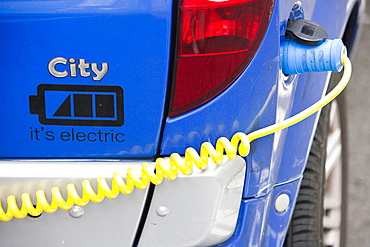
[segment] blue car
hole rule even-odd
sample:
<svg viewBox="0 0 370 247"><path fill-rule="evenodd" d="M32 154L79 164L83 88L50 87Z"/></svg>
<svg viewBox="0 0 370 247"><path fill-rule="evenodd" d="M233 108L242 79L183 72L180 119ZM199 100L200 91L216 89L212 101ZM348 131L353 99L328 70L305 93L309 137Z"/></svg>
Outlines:
<svg viewBox="0 0 370 247"><path fill-rule="evenodd" d="M342 95L324 108L324 103L292 124L275 127L318 102L341 81L348 81L350 63L346 57L354 52L364 5L362 0L315 1L267 0L133 0L127 1L105 0L78 0L30 1L8 0L0 3L0 28L2 35L0 50L1 97L0 202L0 246L225 246L345 246L346 176L343 111L344 103Z"/></svg>

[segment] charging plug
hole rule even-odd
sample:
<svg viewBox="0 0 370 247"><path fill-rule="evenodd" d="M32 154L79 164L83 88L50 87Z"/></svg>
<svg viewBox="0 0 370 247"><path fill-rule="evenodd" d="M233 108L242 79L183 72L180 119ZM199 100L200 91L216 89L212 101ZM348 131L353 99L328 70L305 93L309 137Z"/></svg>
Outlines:
<svg viewBox="0 0 370 247"><path fill-rule="evenodd" d="M335 39L333 40L327 39L320 44L316 46L308 45L300 43L288 36L287 37L283 45L282 68L284 74L296 74L308 72L316 72L331 71L340 72L343 67L342 59L342 55L346 55L347 51L343 43L340 39Z"/></svg>

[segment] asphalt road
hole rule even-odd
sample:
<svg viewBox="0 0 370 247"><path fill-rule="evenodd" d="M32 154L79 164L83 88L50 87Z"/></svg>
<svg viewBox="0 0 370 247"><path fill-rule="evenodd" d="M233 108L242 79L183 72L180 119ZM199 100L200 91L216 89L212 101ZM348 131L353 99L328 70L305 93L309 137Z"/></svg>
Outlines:
<svg viewBox="0 0 370 247"><path fill-rule="evenodd" d="M358 246L370 246L370 126L370 32L370 0L366 0L367 4L366 14L363 20L363 28L357 50L352 60L353 66L353 75L350 83L345 92L347 107L346 112L348 131L348 176L347 221L347 247Z"/></svg>

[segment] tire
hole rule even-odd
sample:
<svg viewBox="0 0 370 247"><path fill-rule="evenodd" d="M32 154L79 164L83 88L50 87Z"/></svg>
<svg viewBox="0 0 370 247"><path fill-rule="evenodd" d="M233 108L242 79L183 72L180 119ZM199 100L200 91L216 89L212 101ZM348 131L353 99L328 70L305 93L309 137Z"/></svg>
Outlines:
<svg viewBox="0 0 370 247"><path fill-rule="evenodd" d="M344 104L344 98L341 94L340 98L336 99L332 104L328 105L322 109L318 124L307 162L297 200L284 245L286 247L316 247L320 246L331 247L337 247L344 246L345 242L345 200L341 200L346 196L345 184L346 180L344 176L346 167L345 162L344 137L345 122L339 109L343 110ZM328 87L331 88L341 79L341 73L334 73Z"/></svg>

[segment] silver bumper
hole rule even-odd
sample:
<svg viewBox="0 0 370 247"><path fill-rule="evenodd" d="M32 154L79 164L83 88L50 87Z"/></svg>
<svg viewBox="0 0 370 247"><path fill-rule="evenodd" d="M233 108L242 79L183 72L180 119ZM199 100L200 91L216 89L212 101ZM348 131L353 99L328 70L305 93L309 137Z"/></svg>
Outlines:
<svg viewBox="0 0 370 247"><path fill-rule="evenodd" d="M222 165L217 166L211 163L205 171L194 170L191 176L186 176L182 175L174 181L166 181L155 189L149 212L143 232L138 246L162 246L212 246L223 242L230 238L234 232L240 207L245 174L245 160L238 156L235 160L231 161L226 159Z"/></svg>
<svg viewBox="0 0 370 247"><path fill-rule="evenodd" d="M245 161L239 157L233 161L225 160L224 164L217 166L211 163L205 171L194 169L193 175L187 176L181 175L174 181L165 180L161 185L156 186L144 228L141 235L139 246L210 246L225 241L233 234L236 224L244 182L245 168ZM131 195L120 195L114 200L106 199L100 203L92 203L80 208L81 217L76 217L76 212L71 211L59 210L52 214L44 213L38 218L13 219L8 222L0 222L0 246L7 246L103 246L132 246L143 211L148 192L144 190L135 189ZM118 172L122 175L126 174L128 167L135 167L140 168L141 162L31 162L1 161L0 166L0 200L6 211L6 197L11 194L15 194L20 207L20 195L24 192L30 193L33 201L35 201L35 192L40 189L44 190L50 199L50 189L55 186L59 186L64 195L67 183L75 183L78 190L80 190L81 181L87 179L95 186L97 177L110 177L114 172Z"/></svg>

